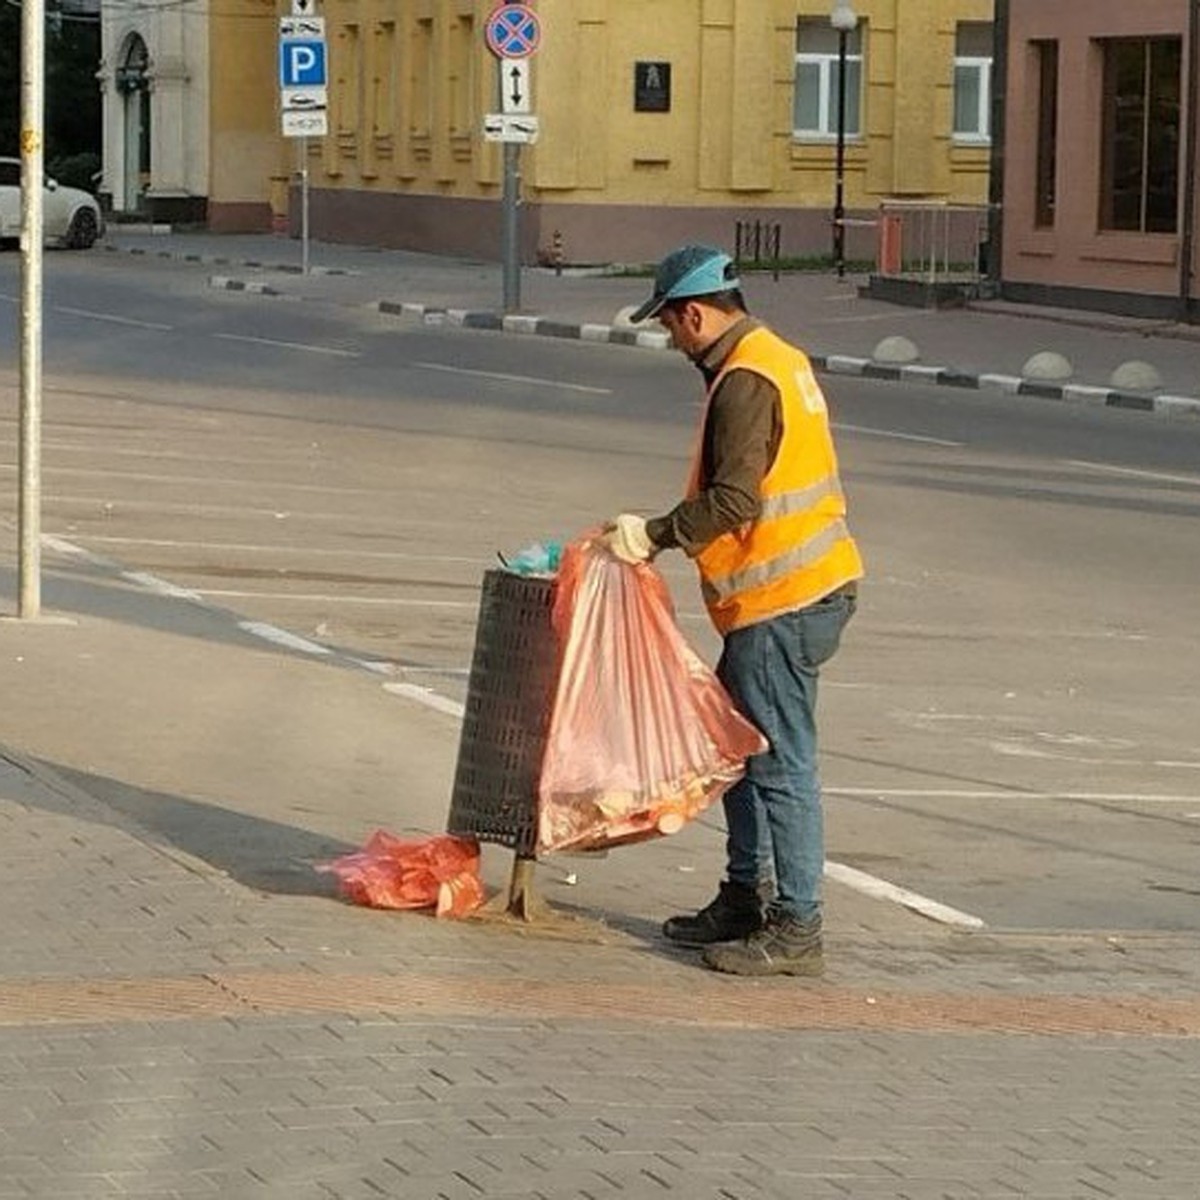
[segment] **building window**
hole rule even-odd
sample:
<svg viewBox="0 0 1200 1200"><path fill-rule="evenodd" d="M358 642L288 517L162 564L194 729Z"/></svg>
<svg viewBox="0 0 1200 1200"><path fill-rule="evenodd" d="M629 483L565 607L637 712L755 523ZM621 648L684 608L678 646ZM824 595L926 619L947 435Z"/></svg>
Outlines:
<svg viewBox="0 0 1200 1200"><path fill-rule="evenodd" d="M1037 60L1038 100L1036 166L1035 226L1044 228L1054 226L1056 196L1057 136L1057 115L1059 50L1058 41L1042 41L1034 43Z"/></svg>
<svg viewBox="0 0 1200 1200"><path fill-rule="evenodd" d="M826 18L799 18L797 25L793 127L795 137L808 139L836 137L838 128L839 74L839 35ZM861 136L861 97L863 68L862 23L847 36L845 132L848 137Z"/></svg>
<svg viewBox="0 0 1200 1200"><path fill-rule="evenodd" d="M957 27L954 66L954 140L964 142L988 142L990 138L991 81L993 48L993 25L987 22L960 22Z"/></svg>
<svg viewBox="0 0 1200 1200"><path fill-rule="evenodd" d="M1172 233L1177 230L1179 176L1182 42L1180 38L1104 39L1101 197L1100 228L1107 230Z"/></svg>

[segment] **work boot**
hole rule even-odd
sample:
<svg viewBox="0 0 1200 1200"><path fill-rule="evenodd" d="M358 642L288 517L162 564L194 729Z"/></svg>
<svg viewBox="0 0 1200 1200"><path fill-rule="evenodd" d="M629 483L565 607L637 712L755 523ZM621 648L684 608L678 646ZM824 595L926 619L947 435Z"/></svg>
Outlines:
<svg viewBox="0 0 1200 1200"><path fill-rule="evenodd" d="M664 936L673 942L693 946L704 946L744 938L761 929L763 924L763 900L758 888L730 881L723 881L714 900L696 914L670 917L663 925Z"/></svg>
<svg viewBox="0 0 1200 1200"><path fill-rule="evenodd" d="M804 922L794 917L769 914L763 927L736 944L708 947L701 957L705 965L720 972L745 976L786 975L812 977L820 976L824 970L820 916Z"/></svg>

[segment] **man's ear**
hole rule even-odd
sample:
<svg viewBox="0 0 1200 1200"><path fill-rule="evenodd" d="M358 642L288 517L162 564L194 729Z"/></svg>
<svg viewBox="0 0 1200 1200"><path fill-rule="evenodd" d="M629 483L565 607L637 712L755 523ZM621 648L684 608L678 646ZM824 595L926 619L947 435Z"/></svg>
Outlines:
<svg viewBox="0 0 1200 1200"><path fill-rule="evenodd" d="M705 316L702 306L694 301L685 301L680 307L680 318L686 329L694 333L699 333L704 324Z"/></svg>

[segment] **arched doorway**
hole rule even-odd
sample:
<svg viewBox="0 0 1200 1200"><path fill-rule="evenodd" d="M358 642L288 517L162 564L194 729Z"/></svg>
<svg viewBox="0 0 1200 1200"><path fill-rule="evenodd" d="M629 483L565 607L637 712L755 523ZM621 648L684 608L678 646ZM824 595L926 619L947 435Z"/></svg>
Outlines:
<svg viewBox="0 0 1200 1200"><path fill-rule="evenodd" d="M122 99L124 157L120 183L121 199L120 207L126 211L136 211L142 208L145 193L150 183L151 165L151 117L149 69L149 56L145 42L139 34L132 34L127 41L115 78L116 88Z"/></svg>

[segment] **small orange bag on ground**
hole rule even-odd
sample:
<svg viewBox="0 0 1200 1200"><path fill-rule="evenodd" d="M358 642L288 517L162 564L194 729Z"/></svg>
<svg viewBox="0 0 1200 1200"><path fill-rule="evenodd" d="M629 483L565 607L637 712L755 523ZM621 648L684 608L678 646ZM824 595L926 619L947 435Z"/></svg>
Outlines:
<svg viewBox="0 0 1200 1200"><path fill-rule="evenodd" d="M437 916L463 917L484 903L484 892L480 876L480 849L476 840L447 834L418 839L403 839L379 829L369 838L362 850L316 866L316 870L336 876L341 894L354 903L377 908L400 909L435 908Z"/></svg>
<svg viewBox="0 0 1200 1200"><path fill-rule="evenodd" d="M552 621L560 644L560 667L539 786L538 850L597 849L674 832L716 800L743 775L745 759L768 748L760 732L737 711L722 684L685 641L676 624L667 584L651 565L624 565L588 538L566 546L558 577Z"/></svg>

